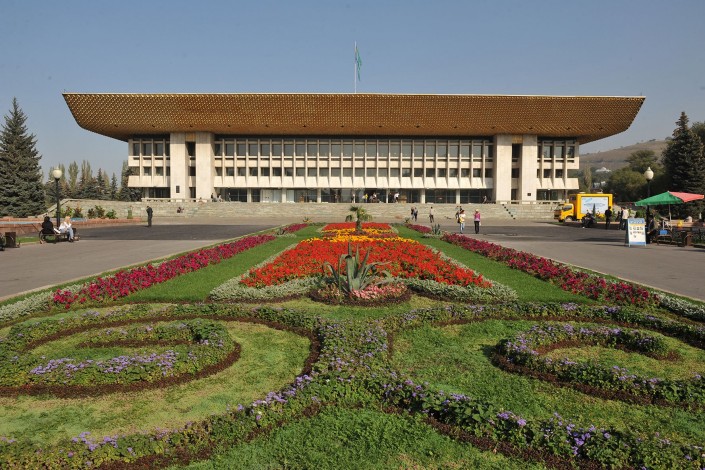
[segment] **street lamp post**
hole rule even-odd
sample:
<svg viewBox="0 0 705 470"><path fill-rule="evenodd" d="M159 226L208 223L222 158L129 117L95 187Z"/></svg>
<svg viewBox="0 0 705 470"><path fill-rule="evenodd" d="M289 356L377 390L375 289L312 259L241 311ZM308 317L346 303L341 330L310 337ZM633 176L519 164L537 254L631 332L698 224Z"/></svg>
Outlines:
<svg viewBox="0 0 705 470"><path fill-rule="evenodd" d="M55 181L56 203L56 227L58 228L60 224L60 198L59 181L62 175L62 171L59 167L52 169L51 174Z"/></svg>
<svg viewBox="0 0 705 470"><path fill-rule="evenodd" d="M650 167L649 166L645 172L644 171L644 176L647 182L647 197L650 197L650 183L654 176L654 172L652 171Z"/></svg>

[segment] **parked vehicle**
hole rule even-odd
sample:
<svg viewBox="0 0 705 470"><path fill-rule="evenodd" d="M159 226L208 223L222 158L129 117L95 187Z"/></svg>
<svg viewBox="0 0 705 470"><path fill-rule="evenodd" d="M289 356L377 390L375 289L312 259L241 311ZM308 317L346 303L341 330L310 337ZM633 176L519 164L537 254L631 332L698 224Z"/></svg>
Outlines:
<svg viewBox="0 0 705 470"><path fill-rule="evenodd" d="M593 194L583 193L569 195L569 202L557 208L554 212L554 218L561 222L566 221L574 221L581 220L588 211L595 217L605 212L608 207L612 207L612 194L597 193Z"/></svg>

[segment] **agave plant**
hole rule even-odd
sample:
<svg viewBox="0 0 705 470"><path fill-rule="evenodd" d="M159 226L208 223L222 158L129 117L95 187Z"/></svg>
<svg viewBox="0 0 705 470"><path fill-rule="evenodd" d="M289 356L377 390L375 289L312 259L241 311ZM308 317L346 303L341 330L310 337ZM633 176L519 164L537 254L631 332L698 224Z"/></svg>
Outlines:
<svg viewBox="0 0 705 470"><path fill-rule="evenodd" d="M392 281L390 273L385 269L379 269L379 267L390 263L388 262L379 262L367 263L371 250L368 250L363 259L360 261L359 248L356 246L354 255L350 242L348 244L348 253L340 256L337 269L330 262L324 262L323 269L329 283L335 284L340 291L347 296L351 296L353 291L360 291L372 285L378 285L387 283Z"/></svg>
<svg viewBox="0 0 705 470"><path fill-rule="evenodd" d="M441 225L439 224L432 224L431 229L431 234L435 236L440 236L443 234L441 229Z"/></svg>

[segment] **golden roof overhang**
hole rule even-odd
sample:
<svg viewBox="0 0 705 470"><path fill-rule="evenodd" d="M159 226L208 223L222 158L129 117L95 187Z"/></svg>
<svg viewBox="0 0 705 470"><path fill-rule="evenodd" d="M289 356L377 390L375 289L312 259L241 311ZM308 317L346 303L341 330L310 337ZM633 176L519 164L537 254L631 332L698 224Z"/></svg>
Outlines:
<svg viewBox="0 0 705 470"><path fill-rule="evenodd" d="M231 94L132 94L110 93L64 93L64 97L79 126L93 132L124 141L135 135L168 134L172 132L207 132L230 135L325 136L445 136L449 137L534 134L540 137L575 138L582 144L623 132L631 125L644 101L644 97L484 95L324 94L271 94L253 93Z"/></svg>

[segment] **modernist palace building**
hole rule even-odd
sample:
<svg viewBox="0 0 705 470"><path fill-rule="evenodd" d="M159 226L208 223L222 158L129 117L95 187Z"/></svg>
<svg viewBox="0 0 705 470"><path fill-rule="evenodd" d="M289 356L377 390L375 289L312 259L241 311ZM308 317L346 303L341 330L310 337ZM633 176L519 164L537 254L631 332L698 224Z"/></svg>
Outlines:
<svg viewBox="0 0 705 470"><path fill-rule="evenodd" d="M77 123L83 128L128 143L129 187L140 188L144 197L178 200L208 200L215 195L231 201L256 202L359 202L363 201L468 204L487 198L492 201L528 201L561 199L579 188L573 170L579 169L579 146L627 130L643 103L644 97L353 94L106 94L64 93L64 97Z"/></svg>

